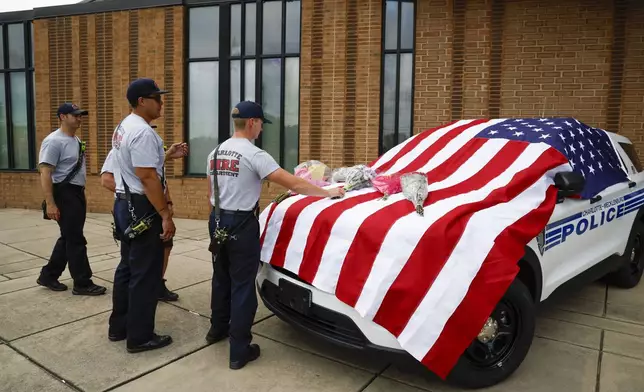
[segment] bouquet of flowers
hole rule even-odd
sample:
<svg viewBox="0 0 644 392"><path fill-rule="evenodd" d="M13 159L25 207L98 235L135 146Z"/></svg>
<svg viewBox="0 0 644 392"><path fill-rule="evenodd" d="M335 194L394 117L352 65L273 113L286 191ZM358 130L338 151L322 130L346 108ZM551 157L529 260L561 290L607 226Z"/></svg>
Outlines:
<svg viewBox="0 0 644 392"><path fill-rule="evenodd" d="M298 177L302 178L315 185L322 187L330 184L331 170L328 166L321 162L316 160L309 160L297 165L294 169L294 175ZM296 193L290 190L288 190L274 197L273 202L278 204L287 198L296 194Z"/></svg>
<svg viewBox="0 0 644 392"><path fill-rule="evenodd" d="M375 170L365 165L357 165L347 169L344 173L345 177L344 179L345 185L344 187L345 191L357 190L371 186L371 181L375 178L377 174Z"/></svg>
<svg viewBox="0 0 644 392"><path fill-rule="evenodd" d="M373 186L379 191L383 194L382 200L386 200L390 195L402 192L402 187L401 183L400 174L396 173L391 175L378 175L371 181Z"/></svg>
<svg viewBox="0 0 644 392"><path fill-rule="evenodd" d="M402 192L406 199L412 202L415 207L417 213L422 216L424 215L424 209L423 205L428 193L428 183L426 175L422 173L408 173L401 176L400 181L401 179Z"/></svg>
<svg viewBox="0 0 644 392"><path fill-rule="evenodd" d="M302 178L315 185L322 187L330 184L331 171L329 167L321 162L316 160L311 160L302 163L295 167L294 174L296 176Z"/></svg>

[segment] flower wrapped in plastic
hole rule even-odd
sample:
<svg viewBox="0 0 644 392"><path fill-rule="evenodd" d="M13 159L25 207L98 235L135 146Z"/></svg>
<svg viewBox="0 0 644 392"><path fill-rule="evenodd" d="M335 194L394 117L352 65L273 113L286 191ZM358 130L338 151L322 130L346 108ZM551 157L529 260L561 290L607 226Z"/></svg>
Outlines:
<svg viewBox="0 0 644 392"><path fill-rule="evenodd" d="M335 184L336 183L342 183L346 182L347 173L349 172L351 168L349 167L340 167L342 168L337 168L332 170L330 181Z"/></svg>
<svg viewBox="0 0 644 392"><path fill-rule="evenodd" d="M383 194L382 200L386 200L390 195L402 192L402 187L400 177L402 176L398 173L395 173L391 175L383 175L385 174L378 175L371 181L374 188Z"/></svg>
<svg viewBox="0 0 644 392"><path fill-rule="evenodd" d="M365 165L357 165L352 167L351 167L346 170L345 186L344 187L345 191L349 191L361 189L371 186L371 182L377 175L375 170Z"/></svg>
<svg viewBox="0 0 644 392"><path fill-rule="evenodd" d="M294 174L296 176L302 178L315 185L322 187L330 184L331 170L328 166L319 161L315 160L311 160L302 163L295 167Z"/></svg>
<svg viewBox="0 0 644 392"><path fill-rule="evenodd" d="M322 187L330 184L331 170L328 166L321 162L316 160L310 160L301 163L294 168L294 175L303 179L315 185ZM274 197L273 202L278 204L289 197L298 194L290 189Z"/></svg>
<svg viewBox="0 0 644 392"><path fill-rule="evenodd" d="M401 176L401 181L402 191L405 198L413 203L418 214L422 216L424 215L424 202L428 195L428 183L426 175L422 173L417 173L408 173Z"/></svg>

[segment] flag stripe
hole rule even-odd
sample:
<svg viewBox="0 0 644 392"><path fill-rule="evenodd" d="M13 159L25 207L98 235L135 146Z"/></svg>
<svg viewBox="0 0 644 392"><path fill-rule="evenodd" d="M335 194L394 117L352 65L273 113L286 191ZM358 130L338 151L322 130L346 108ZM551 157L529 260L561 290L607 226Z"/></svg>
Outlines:
<svg viewBox="0 0 644 392"><path fill-rule="evenodd" d="M474 121L468 120L466 121L458 121L447 126L438 127L426 132L421 133L413 137L413 139L397 152L395 156L387 161L379 162L373 167L378 173L388 172L396 165L407 165L405 162L416 157L444 135L453 129L459 127L466 127Z"/></svg>
<svg viewBox="0 0 644 392"><path fill-rule="evenodd" d="M301 200L306 197L302 195L294 195L284 200L276 207L266 225L265 233L266 233L262 250L261 251L261 259L266 262L270 262L277 239L285 214L289 207L299 200Z"/></svg>
<svg viewBox="0 0 644 392"><path fill-rule="evenodd" d="M379 170L380 166L392 160L397 160L401 156L405 155L409 151L423 139L427 137L432 133L442 128L451 126L459 121L452 121L452 122L430 129L424 131L409 138L390 149L382 155L368 164L368 166L376 170ZM414 143L411 147L407 147L410 143ZM406 152L401 150L406 149Z"/></svg>
<svg viewBox="0 0 644 392"><path fill-rule="evenodd" d="M371 271L378 254L382 249L382 245L392 226L403 217L412 214L416 215L414 205L408 200L404 199L378 211L366 219L360 226L343 262L337 285L336 296L342 301L351 306L355 306ZM486 139L477 139L470 142L459 154L453 155L450 160L455 162L445 165L455 172L461 166L458 162L471 157L486 143ZM472 191L476 185L472 183L471 177L462 182L459 187L450 187L450 194ZM435 182L441 181L454 173L439 168L427 174ZM450 196L444 192L445 197L436 197L434 192L426 198L426 206ZM492 166L488 165L482 169L491 171L491 179L501 172L494 171ZM502 151L504 143L490 143L500 145Z"/></svg>
<svg viewBox="0 0 644 392"><path fill-rule="evenodd" d="M533 185L507 203L501 203L476 213L468 223L461 238L444 267L414 312L398 339L403 348L417 359L422 359L437 340L447 321L462 301L471 283L495 242L495 238L508 226L542 204L548 189L553 183L552 176L542 176ZM545 155L555 150L551 148Z"/></svg>
<svg viewBox="0 0 644 392"><path fill-rule="evenodd" d="M293 234L296 222L304 209L319 201L324 199L321 197L308 196L297 201L290 206L285 213L280 228L274 248L270 263L281 268L283 266L287 247Z"/></svg>
<svg viewBox="0 0 644 392"><path fill-rule="evenodd" d="M259 222L260 224L260 250L263 246L264 240L265 240L267 224L278 205L277 203L273 202L269 207L269 208L264 210L264 211L260 216Z"/></svg>
<svg viewBox="0 0 644 392"><path fill-rule="evenodd" d="M451 129L444 135L430 146L426 148L411 161L401 168L404 163L410 161L407 158L401 159L387 171L390 173L399 172L404 173L416 171L426 165L435 157L437 153L441 153L446 158L453 157L454 152L458 152L463 145L473 140L473 136L477 134L481 128L487 126L487 120L475 120L470 123ZM451 143L456 148L445 148Z"/></svg>
<svg viewBox="0 0 644 392"><path fill-rule="evenodd" d="M508 227L495 239L492 249L487 256L469 288L465 297L448 320L436 342L422 360L423 364L432 369L440 377L445 378L461 356L464 350L478 334L481 328L514 279L518 271L517 260L521 258L524 253L524 246L546 225L552 214L557 199L557 188L549 187L543 203Z"/></svg>
<svg viewBox="0 0 644 392"><path fill-rule="evenodd" d="M404 172L404 168L423 157L424 160L418 162L426 163L438 152L446 145L459 136L463 139L470 140L486 125L476 126L486 121L484 120L475 120L462 124L458 123L448 127L444 127L438 130L423 140L407 154L401 157L389 167L386 165L381 168L380 171L388 174L400 172ZM435 149L436 144L441 147Z"/></svg>
<svg viewBox="0 0 644 392"><path fill-rule="evenodd" d="M301 278L308 282L312 282L318 270L323 251L328 242L332 228L345 210L349 210L357 205L382 198L382 195L378 192L371 192L347 199L328 208L320 213L315 219L311 226L310 231L306 231L300 232L307 235L304 253L300 261L298 273Z"/></svg>

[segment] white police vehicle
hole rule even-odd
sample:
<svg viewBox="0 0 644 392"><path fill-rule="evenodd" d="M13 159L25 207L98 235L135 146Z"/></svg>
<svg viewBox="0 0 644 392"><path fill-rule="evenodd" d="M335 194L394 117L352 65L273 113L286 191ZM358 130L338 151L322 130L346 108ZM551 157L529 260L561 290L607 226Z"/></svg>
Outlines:
<svg viewBox="0 0 644 392"><path fill-rule="evenodd" d="M560 196L550 221L544 230L526 246L524 255L519 262L520 272L499 303L479 335L462 355L447 378L449 383L469 388L479 388L494 385L505 379L519 367L527 354L532 343L535 327L535 310L538 305L558 294L602 278L618 287L631 288L639 284L644 268L642 253L644 246L644 173L632 143L623 136L608 132L628 172L630 181L617 184L606 189L593 199L585 200L565 197L577 193L584 188L584 177L573 172L559 173L555 178L555 185L559 188ZM342 346L358 349L407 354L392 334L372 321L362 318L355 309L338 300L334 295L316 289L288 270L263 263L257 279L260 296L266 306L281 319L312 334ZM279 286L280 280L285 280L311 293L311 302L303 313Z"/></svg>

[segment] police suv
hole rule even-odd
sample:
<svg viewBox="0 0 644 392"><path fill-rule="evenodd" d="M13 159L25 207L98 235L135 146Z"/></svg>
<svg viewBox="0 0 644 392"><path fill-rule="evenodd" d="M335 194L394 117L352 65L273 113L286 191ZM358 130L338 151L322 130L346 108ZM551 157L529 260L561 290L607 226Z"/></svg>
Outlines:
<svg viewBox="0 0 644 392"><path fill-rule="evenodd" d="M644 225L644 192L642 167L631 141L625 137L611 132L607 132L628 171L629 181L612 186L589 201L567 197L579 193L584 186L583 176L556 176L555 184L561 194L548 224L538 236L529 242L518 264L520 271L477 337L462 355L446 379L450 383L469 388L479 388L494 385L505 379L519 367L527 354L532 343L536 323L535 314L536 306L558 293L601 279L622 288L632 288L638 284L643 273ZM355 309L342 302L332 294L317 289L286 269L263 263L256 280L260 296L267 307L281 319L314 335L345 347L407 355L394 335L372 321L361 317ZM290 282L289 287L298 287L308 293L310 300L306 311L289 299L289 293L280 288L280 281Z"/></svg>

